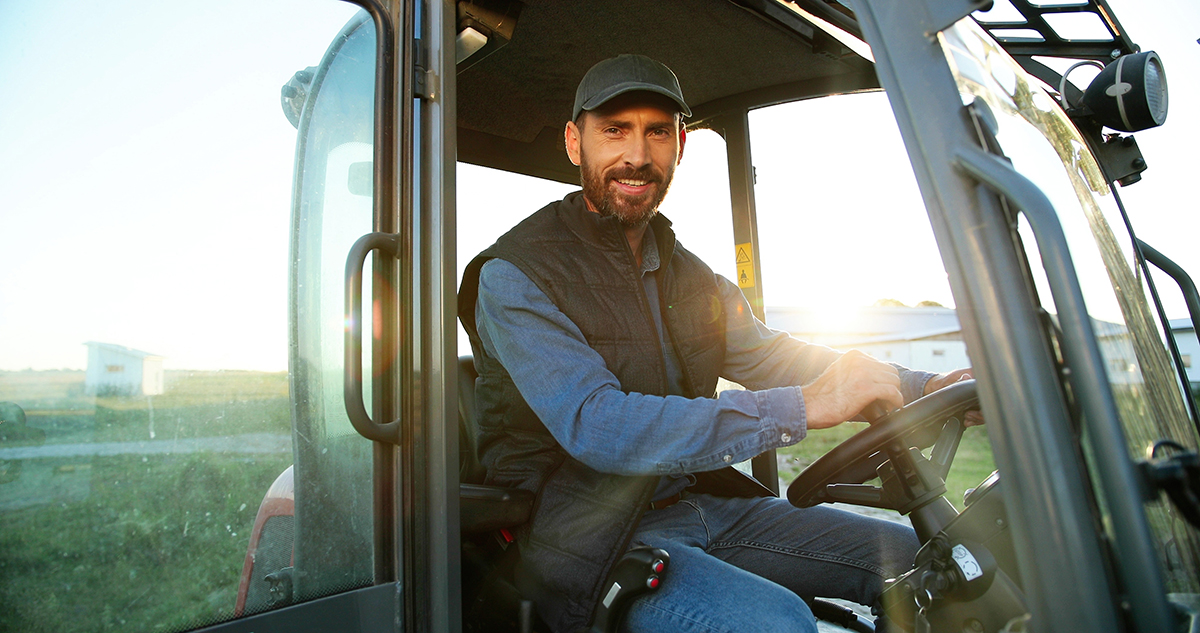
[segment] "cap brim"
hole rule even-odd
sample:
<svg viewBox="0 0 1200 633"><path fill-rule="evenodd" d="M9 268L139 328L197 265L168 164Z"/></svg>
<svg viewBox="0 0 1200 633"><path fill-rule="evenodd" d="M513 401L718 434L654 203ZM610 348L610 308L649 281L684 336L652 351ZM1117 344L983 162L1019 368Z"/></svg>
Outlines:
<svg viewBox="0 0 1200 633"><path fill-rule="evenodd" d="M686 117L691 117L690 108L676 95L661 86L643 82L625 82L613 86L595 95L583 104L580 109L584 111L594 110L613 98L626 93L637 91L642 91L656 93L667 97L679 107L679 111Z"/></svg>

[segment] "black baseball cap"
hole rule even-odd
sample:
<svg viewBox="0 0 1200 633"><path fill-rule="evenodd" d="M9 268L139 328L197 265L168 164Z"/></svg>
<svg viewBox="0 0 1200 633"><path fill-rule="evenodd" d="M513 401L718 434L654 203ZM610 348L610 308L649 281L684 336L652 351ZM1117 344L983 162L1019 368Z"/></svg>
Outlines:
<svg viewBox="0 0 1200 633"><path fill-rule="evenodd" d="M684 116L691 116L691 112L685 101L676 76L667 66L646 56L633 54L624 54L596 63L584 76L577 89L572 119L577 119L583 110L591 111L617 96L631 91L647 91L664 95L676 103Z"/></svg>

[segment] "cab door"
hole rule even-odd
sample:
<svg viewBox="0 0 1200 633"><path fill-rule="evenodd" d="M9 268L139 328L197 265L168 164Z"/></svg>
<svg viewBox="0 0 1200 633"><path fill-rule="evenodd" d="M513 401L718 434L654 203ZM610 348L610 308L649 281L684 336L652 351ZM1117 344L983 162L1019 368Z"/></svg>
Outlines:
<svg viewBox="0 0 1200 633"><path fill-rule="evenodd" d="M394 248L363 251L362 319L346 328L347 256L364 234L400 235L399 174L415 160L396 131L413 110L395 79L410 56L412 12L400 3L360 7L332 0L192 3L179 7L135 0L57 11L34 3L7 3L0 10L0 72L8 95L1 115L0 184L7 193L0 228L7 244L0 255L0 616L1 628L28 631L166 630L389 630L403 625L411 599L396 587L405 567L406 532L395 518L408 499L398 486L399 442L361 436L347 411L346 351L346 331L363 332L360 407L373 422L400 418L400 317L406 267Z"/></svg>

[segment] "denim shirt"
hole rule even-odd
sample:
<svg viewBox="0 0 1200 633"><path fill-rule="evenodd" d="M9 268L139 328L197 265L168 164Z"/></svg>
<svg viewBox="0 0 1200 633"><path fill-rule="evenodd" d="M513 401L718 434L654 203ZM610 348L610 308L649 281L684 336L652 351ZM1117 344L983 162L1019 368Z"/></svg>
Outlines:
<svg viewBox="0 0 1200 633"><path fill-rule="evenodd" d="M786 333L772 330L754 317L739 288L725 278L717 276L721 300L727 316L725 378L746 386L748 390L726 390L714 398L684 398L682 394L680 366L663 330L654 275L660 260L652 235L643 239L643 284L653 309L667 364L671 395L625 393L599 354L590 347L579 328L559 310L539 288L513 264L497 258L482 266L476 310L477 327L484 350L502 363L525 400L560 445L575 458L597 471L625 475L682 475L716 469L752 458L767 450L796 444L807 435L805 407L799 383L793 385L797 363L805 377L801 384L812 381L841 354L824 346L800 343ZM906 402L919 398L930 373L901 369L901 390ZM665 480L655 497L664 496Z"/></svg>

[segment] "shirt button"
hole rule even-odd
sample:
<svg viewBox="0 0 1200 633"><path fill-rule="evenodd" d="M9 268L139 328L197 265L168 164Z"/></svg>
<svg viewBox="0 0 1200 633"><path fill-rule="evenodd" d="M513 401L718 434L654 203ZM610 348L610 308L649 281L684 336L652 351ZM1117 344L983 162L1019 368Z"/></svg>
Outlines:
<svg viewBox="0 0 1200 633"><path fill-rule="evenodd" d="M732 462L732 456L730 455L726 455L722 458L724 462L728 463Z"/></svg>
<svg viewBox="0 0 1200 633"><path fill-rule="evenodd" d="M782 443L787 443L791 442L791 435L785 432L781 435L780 439Z"/></svg>

